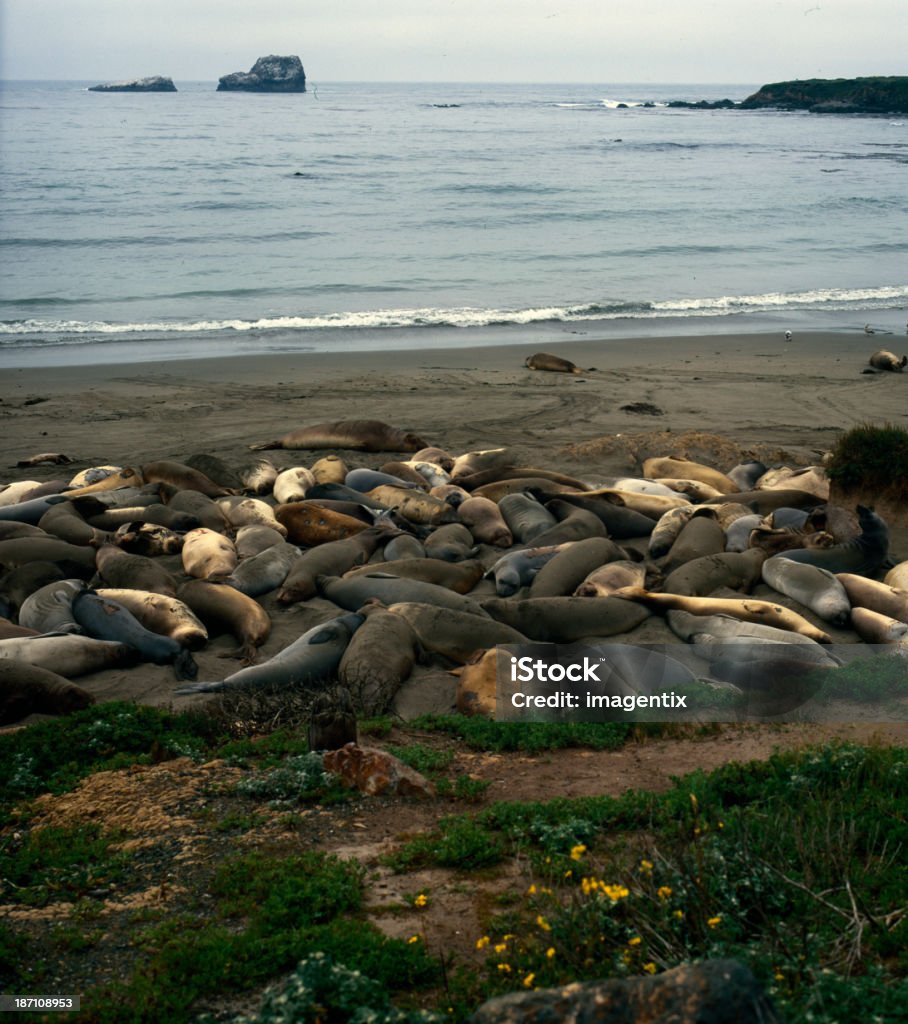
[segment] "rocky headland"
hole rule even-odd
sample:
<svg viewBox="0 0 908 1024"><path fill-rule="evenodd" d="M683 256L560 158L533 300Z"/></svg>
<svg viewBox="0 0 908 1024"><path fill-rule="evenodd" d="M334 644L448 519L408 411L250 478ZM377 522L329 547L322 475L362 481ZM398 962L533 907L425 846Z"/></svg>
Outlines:
<svg viewBox="0 0 908 1024"><path fill-rule="evenodd" d="M220 77L216 91L279 92L306 92L306 78L303 66L298 56L282 56L270 55L258 59L249 72L236 72Z"/></svg>
<svg viewBox="0 0 908 1024"><path fill-rule="evenodd" d="M173 79L167 76L151 76L146 78L100 84L90 87L88 91L107 92L177 92Z"/></svg>
<svg viewBox="0 0 908 1024"><path fill-rule="evenodd" d="M726 109L749 110L760 109L803 110L816 113L873 114L908 114L908 76L877 77L850 79L820 79L798 80L763 85L758 91L738 104L727 98L716 101L670 101L666 106L673 108L704 110Z"/></svg>

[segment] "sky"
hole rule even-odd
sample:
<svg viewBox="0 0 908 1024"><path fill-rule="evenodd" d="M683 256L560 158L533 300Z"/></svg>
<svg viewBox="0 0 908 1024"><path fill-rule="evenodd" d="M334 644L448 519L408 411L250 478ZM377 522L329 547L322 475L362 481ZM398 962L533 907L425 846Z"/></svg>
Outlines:
<svg viewBox="0 0 908 1024"><path fill-rule="evenodd" d="M908 0L318 0L0 0L0 79L66 79L104 81L161 74L179 81L212 81L229 72L249 69L259 55L298 54L311 83L338 81L761 83L798 78L908 74Z"/></svg>

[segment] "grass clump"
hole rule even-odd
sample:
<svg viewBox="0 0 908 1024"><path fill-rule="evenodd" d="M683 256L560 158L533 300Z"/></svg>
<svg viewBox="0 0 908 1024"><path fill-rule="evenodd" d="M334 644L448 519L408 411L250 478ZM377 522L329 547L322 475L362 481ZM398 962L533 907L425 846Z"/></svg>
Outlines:
<svg viewBox="0 0 908 1024"><path fill-rule="evenodd" d="M322 754L314 752L287 757L267 774L243 779L237 785L236 792L240 795L269 801L271 807L278 809L291 806L296 803L316 801L325 802L335 802L350 798L350 792L340 784L337 776L324 770Z"/></svg>
<svg viewBox="0 0 908 1024"><path fill-rule="evenodd" d="M881 427L865 422L843 433L833 447L827 467L827 475L846 492L856 490L884 493L889 500L904 501L908 496L908 430L888 423Z"/></svg>

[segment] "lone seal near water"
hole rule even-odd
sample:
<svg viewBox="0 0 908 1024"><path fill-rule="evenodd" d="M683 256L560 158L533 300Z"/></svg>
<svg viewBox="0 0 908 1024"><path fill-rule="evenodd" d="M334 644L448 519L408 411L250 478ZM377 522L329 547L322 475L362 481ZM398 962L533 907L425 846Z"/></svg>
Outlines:
<svg viewBox="0 0 908 1024"><path fill-rule="evenodd" d="M526 358L524 365L531 370L569 373L578 375L595 370L595 367L586 371L567 359L554 355L540 352Z"/></svg>
<svg viewBox="0 0 908 1024"><path fill-rule="evenodd" d="M378 420L347 420L317 424L291 431L277 440L249 446L252 450L281 449L300 449L313 450L338 448L370 452L391 451L414 452L427 447L427 442L414 433L404 431Z"/></svg>
<svg viewBox="0 0 908 1024"><path fill-rule="evenodd" d="M908 356L902 356L900 360L895 354L887 350L879 350L870 357L869 364L876 369L881 370L895 372L901 372L908 363Z"/></svg>

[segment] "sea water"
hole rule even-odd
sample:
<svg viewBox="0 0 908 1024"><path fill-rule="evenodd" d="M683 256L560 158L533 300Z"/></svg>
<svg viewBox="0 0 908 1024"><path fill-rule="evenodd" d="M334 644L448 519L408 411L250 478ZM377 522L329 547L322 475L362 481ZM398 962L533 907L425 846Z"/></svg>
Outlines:
<svg viewBox="0 0 908 1024"><path fill-rule="evenodd" d="M266 352L440 347L691 333L824 329L905 333L908 301L908 118L670 108L666 101L746 97L757 85L540 85L311 83L306 95L217 94L214 83L177 83L177 94L88 93L86 82L5 82L0 91L0 187L2 191L0 290L0 365L64 364Z"/></svg>

